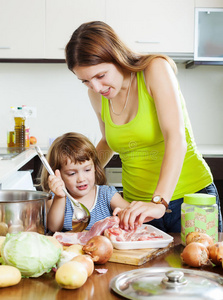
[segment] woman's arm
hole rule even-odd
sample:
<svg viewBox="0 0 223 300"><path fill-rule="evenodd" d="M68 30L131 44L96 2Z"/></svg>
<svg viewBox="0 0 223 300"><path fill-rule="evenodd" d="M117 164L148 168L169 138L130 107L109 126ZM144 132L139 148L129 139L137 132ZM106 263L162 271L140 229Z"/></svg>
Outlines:
<svg viewBox="0 0 223 300"><path fill-rule="evenodd" d="M187 147L183 114L180 101L178 87L178 83L174 73L171 67L167 61L161 58L157 58L152 61L145 71L145 78L148 90L155 102L160 127L164 138L165 148L165 152L157 185L153 195L160 195L168 202L170 201L174 191L180 175Z"/></svg>
<svg viewBox="0 0 223 300"><path fill-rule="evenodd" d="M105 125L101 117L101 95L100 95L89 89L89 92L88 92L91 103L94 110L97 116L100 128L102 134L102 138L101 139L96 147L98 154L99 159L101 163L102 167L105 167L112 157L114 153L108 145L106 140L105 133Z"/></svg>
<svg viewBox="0 0 223 300"><path fill-rule="evenodd" d="M48 181L49 186L50 190L54 193L54 197L48 213L47 216L47 227L51 232L61 231L63 227L64 219L64 215L66 202L66 198L61 186L65 186L60 176L60 174L59 170L55 170L55 175L50 175Z"/></svg>
<svg viewBox="0 0 223 300"><path fill-rule="evenodd" d="M178 83L174 73L168 62L161 58L153 59L148 67L144 70L145 78L148 91L153 98L154 99L160 126L164 138L165 148L165 152L162 163L157 185L153 194L162 196L166 200L167 204L171 199L180 175L187 147L185 135L185 131L183 115L181 106L181 102L179 98ZM123 228L133 227L137 222L140 226L143 222L148 222L155 218L157 219L162 217L165 213L166 209L163 204L156 204L149 202L134 201L128 208L120 211L117 209L114 213L117 211L120 219L120 226Z"/></svg>

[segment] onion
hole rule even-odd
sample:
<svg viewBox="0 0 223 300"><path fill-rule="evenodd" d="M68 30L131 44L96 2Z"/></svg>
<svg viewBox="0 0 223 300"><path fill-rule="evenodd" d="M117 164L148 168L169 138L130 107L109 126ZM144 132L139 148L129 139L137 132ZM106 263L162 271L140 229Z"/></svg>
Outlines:
<svg viewBox="0 0 223 300"><path fill-rule="evenodd" d="M217 265L221 265L222 264L223 256L223 242L218 242L216 243L210 247L209 248L209 255L212 262Z"/></svg>
<svg viewBox="0 0 223 300"><path fill-rule="evenodd" d="M111 242L107 237L103 236L95 236L88 241L86 245L83 246L83 251L91 256L93 261L98 264L103 264L107 262L110 258L112 255L113 251L113 247Z"/></svg>
<svg viewBox="0 0 223 300"><path fill-rule="evenodd" d="M181 255L181 259L182 259L184 263L188 264L190 266L195 267L199 267L208 263L209 257L209 252L205 246L203 244L195 242L192 242L186 246L183 251Z"/></svg>
<svg viewBox="0 0 223 300"><path fill-rule="evenodd" d="M93 274L94 268L94 263L91 257L92 256L86 255L79 255L75 257L70 261L77 261L83 264L85 267L87 271L88 275L88 277Z"/></svg>
<svg viewBox="0 0 223 300"><path fill-rule="evenodd" d="M186 239L186 245L190 244L192 242L196 242L201 243L208 248L212 245L214 244L213 238L208 235L204 233L196 232L191 232L187 234Z"/></svg>

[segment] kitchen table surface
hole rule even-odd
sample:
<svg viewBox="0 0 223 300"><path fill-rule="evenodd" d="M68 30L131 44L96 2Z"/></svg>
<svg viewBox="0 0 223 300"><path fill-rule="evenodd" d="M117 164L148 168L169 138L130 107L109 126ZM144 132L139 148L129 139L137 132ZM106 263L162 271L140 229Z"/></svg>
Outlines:
<svg viewBox="0 0 223 300"><path fill-rule="evenodd" d="M105 299L107 300L124 299L109 289L109 284L112 278L123 272L139 268L158 267L190 268L187 266L181 263L180 255L184 248L181 244L180 234L171 234L174 238L174 246L167 252L155 258L149 262L139 267L130 265L109 262L103 265L95 265L95 268L104 268L108 269L107 274L98 274L96 271L89 277L84 285L78 289L74 290L61 289L56 283L54 273L53 271L38 278L29 278L22 279L18 285L0 289L0 299L9 300L19 299L24 300L28 299L29 300L41 299L48 300L69 300L67 299L86 300L92 299L96 300ZM200 268L192 268L191 269L203 270L213 272L223 276L223 270L221 266L208 266ZM219 241L223 241L223 233L219 233Z"/></svg>

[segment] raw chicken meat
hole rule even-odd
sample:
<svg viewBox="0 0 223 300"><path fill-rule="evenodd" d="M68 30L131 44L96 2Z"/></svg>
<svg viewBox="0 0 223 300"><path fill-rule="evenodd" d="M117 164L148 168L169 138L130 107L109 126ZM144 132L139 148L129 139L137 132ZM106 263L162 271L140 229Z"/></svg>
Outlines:
<svg viewBox="0 0 223 300"><path fill-rule="evenodd" d="M69 246L75 244L85 245L89 239L90 240L93 236L103 235L105 230L109 228L114 226L118 226L119 222L119 218L116 216L111 216L113 217L108 217L95 223L91 228L89 231L73 233L74 232L64 232L66 233L60 232L55 232L53 236L63 245L65 246Z"/></svg>

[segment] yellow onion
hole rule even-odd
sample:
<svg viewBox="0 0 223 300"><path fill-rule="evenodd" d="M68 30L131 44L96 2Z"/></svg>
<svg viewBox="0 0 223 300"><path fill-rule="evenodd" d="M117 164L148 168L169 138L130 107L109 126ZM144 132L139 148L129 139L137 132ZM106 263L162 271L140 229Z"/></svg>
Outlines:
<svg viewBox="0 0 223 300"><path fill-rule="evenodd" d="M208 263L209 257L209 252L208 250L203 244L195 242L192 242L186 246L181 254L181 257L182 261L190 266L195 267L199 267Z"/></svg>
<svg viewBox="0 0 223 300"><path fill-rule="evenodd" d="M208 235L204 233L196 232L191 232L187 234L186 239L186 245L190 244L192 242L196 242L204 244L208 249L212 244L213 246L214 242L213 238Z"/></svg>
<svg viewBox="0 0 223 300"><path fill-rule="evenodd" d="M212 262L217 265L221 265L222 264L223 256L223 242L218 242L209 247L209 255Z"/></svg>
<svg viewBox="0 0 223 300"><path fill-rule="evenodd" d="M89 240L83 247L83 251L91 256L93 261L97 264L103 264L107 262L110 258L112 256L113 250L113 246L111 242L107 237L103 236L95 236Z"/></svg>

